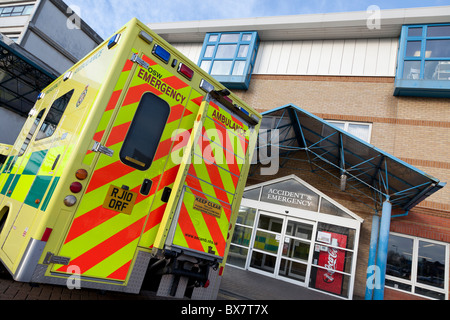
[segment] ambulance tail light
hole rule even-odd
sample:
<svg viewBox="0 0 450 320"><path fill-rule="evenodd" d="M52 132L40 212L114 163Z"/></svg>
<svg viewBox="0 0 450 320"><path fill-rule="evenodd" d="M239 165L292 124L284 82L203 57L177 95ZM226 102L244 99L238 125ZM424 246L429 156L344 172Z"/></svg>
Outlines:
<svg viewBox="0 0 450 320"><path fill-rule="evenodd" d="M184 64L182 63L180 63L177 71L188 79L191 80L194 74L194 71Z"/></svg>
<svg viewBox="0 0 450 320"><path fill-rule="evenodd" d="M47 242L52 232L52 228L46 228L41 239L41 241L46 242Z"/></svg>
<svg viewBox="0 0 450 320"><path fill-rule="evenodd" d="M87 178L88 174L88 172L84 169L80 169L76 171L75 175L78 180L85 180Z"/></svg>
<svg viewBox="0 0 450 320"><path fill-rule="evenodd" d="M79 193L82 189L82 184L79 182L73 182L70 186L70 191L74 193Z"/></svg>

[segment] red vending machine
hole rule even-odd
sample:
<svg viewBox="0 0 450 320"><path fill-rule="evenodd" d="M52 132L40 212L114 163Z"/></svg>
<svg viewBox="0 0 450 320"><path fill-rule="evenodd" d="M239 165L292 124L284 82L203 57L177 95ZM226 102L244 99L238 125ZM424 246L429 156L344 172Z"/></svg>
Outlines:
<svg viewBox="0 0 450 320"><path fill-rule="evenodd" d="M346 248L347 242L347 235L331 232L319 231L317 236L314 257L314 263L319 266L324 268L316 268L315 281L313 278L313 287L321 290L340 295L342 294L342 290L344 275L335 271L344 271L345 265L346 251L337 248L335 247Z"/></svg>

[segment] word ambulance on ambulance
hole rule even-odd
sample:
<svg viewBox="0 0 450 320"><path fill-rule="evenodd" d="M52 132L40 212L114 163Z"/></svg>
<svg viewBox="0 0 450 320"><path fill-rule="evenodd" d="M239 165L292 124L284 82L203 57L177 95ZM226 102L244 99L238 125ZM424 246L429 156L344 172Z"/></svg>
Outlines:
<svg viewBox="0 0 450 320"><path fill-rule="evenodd" d="M191 298L212 299L217 293L258 133L261 116L138 20L134 19L41 92L21 132L0 170L0 260L17 281L65 285L72 279L78 280L82 287L133 293L139 293L145 276L159 282L159 295L183 295L187 287Z"/></svg>

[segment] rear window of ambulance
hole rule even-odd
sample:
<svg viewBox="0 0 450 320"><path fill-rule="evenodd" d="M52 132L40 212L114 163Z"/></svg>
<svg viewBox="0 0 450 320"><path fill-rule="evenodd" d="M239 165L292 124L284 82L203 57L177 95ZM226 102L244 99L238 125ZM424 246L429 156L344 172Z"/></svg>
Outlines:
<svg viewBox="0 0 450 320"><path fill-rule="evenodd" d="M142 171L147 170L151 165L165 127L170 111L170 107L168 103L153 93L147 92L142 96L131 124L120 153L120 159L127 165Z"/></svg>

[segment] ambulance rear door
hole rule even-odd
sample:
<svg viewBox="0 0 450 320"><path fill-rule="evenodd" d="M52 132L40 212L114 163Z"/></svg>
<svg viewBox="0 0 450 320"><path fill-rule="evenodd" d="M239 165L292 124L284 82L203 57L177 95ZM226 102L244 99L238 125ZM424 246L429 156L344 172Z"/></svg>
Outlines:
<svg viewBox="0 0 450 320"><path fill-rule="evenodd" d="M237 201L238 186L247 180L242 176L243 168L248 163L249 137L254 130L254 124L250 124L229 107L208 95L206 109L202 118L201 133L194 139L193 152L183 187L183 193L177 207L166 242L166 247L187 252L195 256L207 257L212 260L223 261L234 206L238 205Z"/></svg>

